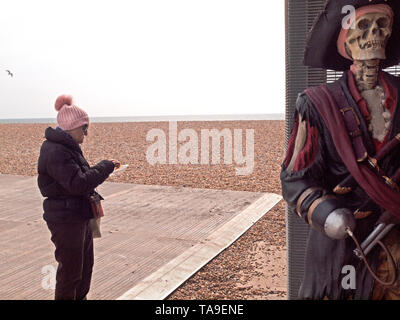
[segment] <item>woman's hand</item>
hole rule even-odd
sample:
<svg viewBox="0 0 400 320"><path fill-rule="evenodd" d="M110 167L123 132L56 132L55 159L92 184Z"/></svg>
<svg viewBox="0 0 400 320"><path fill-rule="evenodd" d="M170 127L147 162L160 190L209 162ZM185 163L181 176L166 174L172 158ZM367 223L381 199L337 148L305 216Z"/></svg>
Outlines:
<svg viewBox="0 0 400 320"><path fill-rule="evenodd" d="M122 164L118 161L114 159L109 160L112 162L113 162L114 166L114 169L118 169L121 165Z"/></svg>

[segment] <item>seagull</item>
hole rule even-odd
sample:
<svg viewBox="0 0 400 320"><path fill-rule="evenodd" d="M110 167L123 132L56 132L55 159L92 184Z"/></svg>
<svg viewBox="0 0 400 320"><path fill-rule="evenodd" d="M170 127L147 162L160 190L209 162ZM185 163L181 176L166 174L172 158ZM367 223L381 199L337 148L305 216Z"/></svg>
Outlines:
<svg viewBox="0 0 400 320"><path fill-rule="evenodd" d="M8 71L8 76L9 74L12 78L13 77L13 73L9 70L6 70L7 73Z"/></svg>

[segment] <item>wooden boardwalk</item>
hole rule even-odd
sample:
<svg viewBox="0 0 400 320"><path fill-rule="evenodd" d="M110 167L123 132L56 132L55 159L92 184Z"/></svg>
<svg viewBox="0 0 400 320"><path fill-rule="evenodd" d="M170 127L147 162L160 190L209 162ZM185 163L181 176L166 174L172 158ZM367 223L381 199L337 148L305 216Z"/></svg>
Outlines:
<svg viewBox="0 0 400 320"><path fill-rule="evenodd" d="M204 189L184 188L116 183L105 183L98 189L105 199L103 206L106 214L102 221L102 238L95 239L95 263L91 289L88 299L163 299L203 266L233 242L280 200L281 196L272 194ZM53 299L54 291L51 287L57 265L54 258L54 247L50 240L50 234L42 217L42 197L38 190L35 177L0 175L0 299Z"/></svg>

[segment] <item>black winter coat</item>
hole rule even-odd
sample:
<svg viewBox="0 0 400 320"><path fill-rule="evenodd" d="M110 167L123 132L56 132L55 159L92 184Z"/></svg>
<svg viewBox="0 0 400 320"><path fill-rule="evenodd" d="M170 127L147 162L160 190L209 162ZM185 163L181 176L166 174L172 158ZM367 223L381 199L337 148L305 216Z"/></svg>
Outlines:
<svg viewBox="0 0 400 320"><path fill-rule="evenodd" d="M83 156L81 148L73 139L70 135L58 128L56 130L50 127L45 130L45 140L42 145L38 162L38 184L41 194L46 198L43 203L44 212L43 219L49 222L76 222L88 220L93 217L88 199L89 195L93 194L96 187L105 181L115 168L113 162L106 160L101 161L96 165L91 168Z"/></svg>

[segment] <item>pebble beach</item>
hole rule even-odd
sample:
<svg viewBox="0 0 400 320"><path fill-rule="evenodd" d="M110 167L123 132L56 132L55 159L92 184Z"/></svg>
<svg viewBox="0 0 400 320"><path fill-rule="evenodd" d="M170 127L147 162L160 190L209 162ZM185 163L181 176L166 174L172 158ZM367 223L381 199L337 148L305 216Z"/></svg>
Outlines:
<svg viewBox="0 0 400 320"><path fill-rule="evenodd" d="M284 155L285 129L285 122L281 120L259 120L257 121L178 121L176 127L178 133L185 129L190 129L200 140L201 130L210 129L224 130L234 138L234 130L242 129L243 155L251 149L246 149L246 130L254 130L254 164L250 173L246 175L237 175L237 169L242 166L234 160L229 164L224 163L224 154L222 146L219 163L191 164L176 163L168 157L165 164L150 164L146 155L153 142L148 139L149 132L164 132L166 140L166 150L168 156L171 124L167 122L140 122L94 123L90 124L89 133L82 145L83 153L91 166L104 159L115 159L130 166L122 173L110 177L107 181L152 185L158 185L243 191L281 193L279 174ZM253 300L286 299L286 250L285 205L282 200L234 243L200 270L167 298L170 299L219 299L240 299ZM0 173L33 176L37 175L37 161L46 128L56 124L30 123L22 124L0 124ZM186 143L177 141L177 150Z"/></svg>

